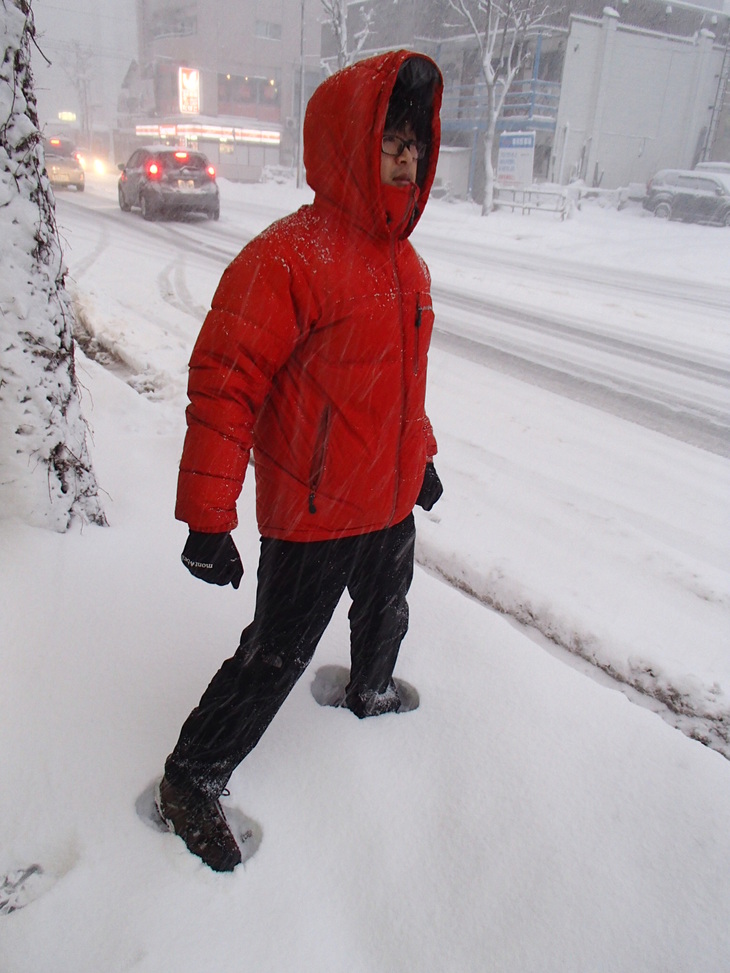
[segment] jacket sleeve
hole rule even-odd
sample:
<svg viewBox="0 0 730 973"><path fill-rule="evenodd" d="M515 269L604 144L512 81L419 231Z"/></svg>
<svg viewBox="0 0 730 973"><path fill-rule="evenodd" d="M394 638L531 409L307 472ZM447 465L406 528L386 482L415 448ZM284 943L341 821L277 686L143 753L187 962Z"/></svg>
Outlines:
<svg viewBox="0 0 730 973"><path fill-rule="evenodd" d="M191 356L188 386L187 429L180 466L175 516L194 530L213 533L232 530L237 525L236 504L246 473L257 415L269 391L274 375L289 358L301 333L289 266L259 243L259 239L246 247L225 271Z"/></svg>

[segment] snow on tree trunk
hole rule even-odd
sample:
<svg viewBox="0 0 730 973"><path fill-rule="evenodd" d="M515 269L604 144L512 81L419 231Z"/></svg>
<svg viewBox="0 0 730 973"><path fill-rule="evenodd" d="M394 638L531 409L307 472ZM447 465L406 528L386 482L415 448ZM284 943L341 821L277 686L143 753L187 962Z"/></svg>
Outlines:
<svg viewBox="0 0 730 973"><path fill-rule="evenodd" d="M0 71L0 517L16 516L33 525L65 532L74 518L101 525L106 523L87 447L87 428L81 413L79 388L75 371L72 307L64 285L66 271L55 220L55 205L44 167L29 52L36 35L30 0L0 0L0 25L3 55Z"/></svg>
<svg viewBox="0 0 730 973"><path fill-rule="evenodd" d="M498 115L500 109L497 105L494 80L490 74L488 78L487 91L487 124L483 139L485 178L485 189L481 212L482 216L490 215L494 208L495 177L493 159L493 153Z"/></svg>
<svg viewBox="0 0 730 973"><path fill-rule="evenodd" d="M337 49L337 66L339 70L349 65L347 26L347 0L321 0L328 21L334 35Z"/></svg>
<svg viewBox="0 0 730 973"><path fill-rule="evenodd" d="M493 159L493 149L495 136L494 131L491 127L484 134L484 143L483 147L484 157L485 179L485 187L481 215L484 216L489 215L494 210L494 200L495 178Z"/></svg>
<svg viewBox="0 0 730 973"><path fill-rule="evenodd" d="M322 0L322 4L325 14L325 19L333 33L337 50L337 71L353 63L363 48L367 40L373 32L373 26L375 11L368 8L367 4L358 3L358 12L361 25L354 35L355 44L352 50L349 49L348 24L348 10L351 0Z"/></svg>

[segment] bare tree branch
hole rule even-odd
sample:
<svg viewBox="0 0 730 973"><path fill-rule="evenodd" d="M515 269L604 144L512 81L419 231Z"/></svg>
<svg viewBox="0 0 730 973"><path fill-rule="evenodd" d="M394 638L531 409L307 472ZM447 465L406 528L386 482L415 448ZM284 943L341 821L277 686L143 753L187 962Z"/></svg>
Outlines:
<svg viewBox="0 0 730 973"><path fill-rule="evenodd" d="M467 26L477 44L480 70L486 89L486 101L484 109L484 157L486 176L485 199L481 211L485 216L494 208L494 174L492 160L492 150L495 139L497 122L511 86L524 64L527 38L536 32L555 10L542 0L509 0L505 3L498 0L447 0L447 7L456 13ZM478 26L483 14L484 27Z"/></svg>
<svg viewBox="0 0 730 973"><path fill-rule="evenodd" d="M373 32L373 24L375 13L374 8L366 9L363 5L359 7L362 25L354 35L355 45L351 49L348 33L348 14L349 0L321 0L322 6L326 15L326 19L333 33L337 49L337 62L338 70L351 64L355 58L363 49L367 40Z"/></svg>

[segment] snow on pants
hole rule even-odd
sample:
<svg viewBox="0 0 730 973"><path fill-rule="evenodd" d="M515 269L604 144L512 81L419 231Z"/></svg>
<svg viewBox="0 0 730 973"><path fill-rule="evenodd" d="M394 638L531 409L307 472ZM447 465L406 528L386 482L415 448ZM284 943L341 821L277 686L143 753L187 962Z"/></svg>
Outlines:
<svg viewBox="0 0 730 973"><path fill-rule="evenodd" d="M216 799L224 789L232 772L257 743L307 666L346 588L353 602L349 612L351 644L351 667L346 702L359 716L358 703L393 689L392 676L400 645L408 627L407 595L413 576L415 525L412 515L391 528L350 538L305 543L262 538L255 612L252 623L243 631L237 652L223 664L181 729L180 738L164 769L168 779L179 786L192 787Z"/></svg>

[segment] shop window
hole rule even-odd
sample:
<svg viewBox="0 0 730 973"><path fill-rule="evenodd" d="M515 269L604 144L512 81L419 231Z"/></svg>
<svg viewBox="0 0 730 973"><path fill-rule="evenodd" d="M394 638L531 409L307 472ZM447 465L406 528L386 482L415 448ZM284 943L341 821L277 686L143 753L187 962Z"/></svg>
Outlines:
<svg viewBox="0 0 730 973"><path fill-rule="evenodd" d="M159 10L152 14L150 22L150 31L153 38L158 39L166 37L176 37L189 36L197 34L197 14L188 8L179 7Z"/></svg>
<svg viewBox="0 0 730 973"><path fill-rule="evenodd" d="M261 20L257 20L255 27L255 37L273 40L281 40L282 32L281 24L274 22Z"/></svg>
<svg viewBox="0 0 730 973"><path fill-rule="evenodd" d="M225 115L251 117L263 120L276 121L280 120L280 88L277 77L246 76L218 74L218 115Z"/></svg>

